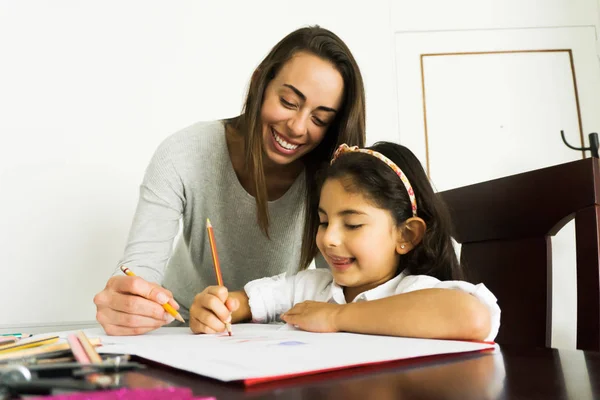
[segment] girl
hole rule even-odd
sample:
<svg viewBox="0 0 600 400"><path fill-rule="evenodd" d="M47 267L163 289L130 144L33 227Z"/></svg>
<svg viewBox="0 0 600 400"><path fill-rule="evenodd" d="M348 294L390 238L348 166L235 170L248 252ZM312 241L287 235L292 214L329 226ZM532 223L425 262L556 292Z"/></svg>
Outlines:
<svg viewBox="0 0 600 400"><path fill-rule="evenodd" d="M208 333L223 331L225 322L270 322L279 319L308 331L321 332L343 331L360 333L444 339L493 340L498 331L500 312L494 296L483 284L475 285L462 281L462 272L451 243L451 225L446 209L434 192L417 158L404 146L383 142L367 149L341 145L336 152L331 165L325 172L318 205L319 224L315 242L331 269L309 269L292 276L283 275L255 280L245 285L244 291L228 293L227 288L211 286L196 297L192 306L190 326L193 332Z"/></svg>
<svg viewBox="0 0 600 400"><path fill-rule="evenodd" d="M118 270L94 300L97 307L97 319L109 335L129 335L145 333L173 321L160 305L168 302L186 318L197 290L214 282L211 255L204 222L208 216L219 229L216 233L218 244L228 251L222 253L224 279L232 289L240 289L250 280L285 272L284 266L296 270L309 265L317 251L312 233L319 223L316 211L305 206L313 203L318 195L315 183L315 171L330 159L337 145L346 141L354 145L364 145L365 119L364 89L360 71L349 49L334 33L319 27L307 27L290 33L275 46L252 74L243 114L229 120L197 123L169 137L160 145L148 167L140 191L140 197L124 255L119 264L130 268L138 277L125 276ZM178 233L180 219L183 225L182 234L172 255L173 242Z"/></svg>

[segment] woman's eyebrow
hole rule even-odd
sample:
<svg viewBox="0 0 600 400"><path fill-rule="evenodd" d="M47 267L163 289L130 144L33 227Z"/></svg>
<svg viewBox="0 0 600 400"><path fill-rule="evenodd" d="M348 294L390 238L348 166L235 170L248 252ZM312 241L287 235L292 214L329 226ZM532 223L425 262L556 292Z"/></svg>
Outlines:
<svg viewBox="0 0 600 400"><path fill-rule="evenodd" d="M290 89L295 92L295 94L299 97L304 101L306 100L306 96L298 89L292 85L290 84L284 84L282 85ZM317 109L328 112L337 113L337 112L338 111L333 108L328 107L324 106L318 106Z"/></svg>

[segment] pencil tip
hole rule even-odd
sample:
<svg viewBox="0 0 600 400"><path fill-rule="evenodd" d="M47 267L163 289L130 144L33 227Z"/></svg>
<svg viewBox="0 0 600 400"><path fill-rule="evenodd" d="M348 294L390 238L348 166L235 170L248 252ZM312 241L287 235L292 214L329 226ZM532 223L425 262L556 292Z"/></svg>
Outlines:
<svg viewBox="0 0 600 400"><path fill-rule="evenodd" d="M229 336L232 336L232 332L230 330L228 333Z"/></svg>
<svg viewBox="0 0 600 400"><path fill-rule="evenodd" d="M178 313L175 318L179 321L183 323L185 323L185 321L182 316Z"/></svg>
<svg viewBox="0 0 600 400"><path fill-rule="evenodd" d="M213 225L211 223L208 217L207 219L207 226L209 226L209 227Z"/></svg>

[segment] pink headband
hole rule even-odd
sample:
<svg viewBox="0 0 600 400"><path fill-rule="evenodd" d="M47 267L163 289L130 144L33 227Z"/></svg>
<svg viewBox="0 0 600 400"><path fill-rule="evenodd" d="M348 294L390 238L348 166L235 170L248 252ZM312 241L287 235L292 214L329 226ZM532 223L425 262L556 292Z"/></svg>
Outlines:
<svg viewBox="0 0 600 400"><path fill-rule="evenodd" d="M395 163L382 154L372 150L359 148L356 146L351 147L344 143L340 145L335 152L330 164L333 164L336 159L342 154L352 152L356 152L368 154L377 158L386 164L396 173L403 183L407 191L412 207L413 218L417 216L417 204L413 189L407 177Z"/></svg>

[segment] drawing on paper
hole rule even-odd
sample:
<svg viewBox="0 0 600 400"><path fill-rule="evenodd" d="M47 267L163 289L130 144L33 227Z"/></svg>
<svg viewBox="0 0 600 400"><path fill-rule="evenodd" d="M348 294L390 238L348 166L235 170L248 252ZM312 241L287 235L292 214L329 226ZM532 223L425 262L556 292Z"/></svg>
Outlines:
<svg viewBox="0 0 600 400"><path fill-rule="evenodd" d="M302 345L307 344L307 343L299 341L291 340L289 341L285 341L278 343L278 345L287 346L291 346Z"/></svg>
<svg viewBox="0 0 600 400"><path fill-rule="evenodd" d="M220 340L220 342L226 342L232 344L237 344L254 343L261 342L262 344L282 346L291 346L304 345L309 343L296 340L292 340L287 337L278 337L276 338L268 336L262 335L239 335L229 336L226 332L217 336Z"/></svg>

